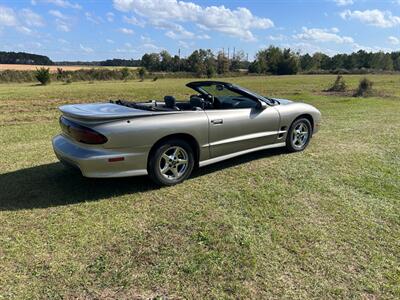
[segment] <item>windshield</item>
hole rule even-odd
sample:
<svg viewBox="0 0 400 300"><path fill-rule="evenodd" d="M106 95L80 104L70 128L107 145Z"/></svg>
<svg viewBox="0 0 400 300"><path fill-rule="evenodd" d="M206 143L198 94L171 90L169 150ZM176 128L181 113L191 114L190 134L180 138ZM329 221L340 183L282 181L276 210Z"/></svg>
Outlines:
<svg viewBox="0 0 400 300"><path fill-rule="evenodd" d="M215 82L213 83L209 83L202 85L197 86L198 91L204 94L213 95L213 107L216 109L222 109L245 108L253 108L258 107L259 103L256 96L252 95L241 90L229 84L223 84Z"/></svg>
<svg viewBox="0 0 400 300"><path fill-rule="evenodd" d="M240 86L234 85L232 85L236 88L242 90L251 95L252 95L257 98L263 100L263 101L269 103L267 102L271 102L272 99L260 95Z"/></svg>
<svg viewBox="0 0 400 300"><path fill-rule="evenodd" d="M228 83L220 82L205 81L203 82L193 82L188 84L188 86L203 94L211 95L218 98L226 98L230 97L239 98L246 98L254 100L260 100L269 104L273 104L275 102L271 99L260 95L240 86Z"/></svg>

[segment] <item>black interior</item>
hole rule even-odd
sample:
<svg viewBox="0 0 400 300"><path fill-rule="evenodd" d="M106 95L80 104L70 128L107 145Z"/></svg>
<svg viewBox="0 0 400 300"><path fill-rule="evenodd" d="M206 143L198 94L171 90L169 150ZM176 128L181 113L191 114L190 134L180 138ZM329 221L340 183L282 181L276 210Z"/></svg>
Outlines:
<svg viewBox="0 0 400 300"><path fill-rule="evenodd" d="M168 95L164 97L164 103L153 100L146 103L139 103L119 100L114 103L143 110L162 111L200 110L216 109L256 108L259 104L259 98L248 91L236 86L227 83L211 81L206 81L204 82L193 82L186 85L199 93L199 94L190 96L189 101L181 102L182 101L177 101L175 97Z"/></svg>

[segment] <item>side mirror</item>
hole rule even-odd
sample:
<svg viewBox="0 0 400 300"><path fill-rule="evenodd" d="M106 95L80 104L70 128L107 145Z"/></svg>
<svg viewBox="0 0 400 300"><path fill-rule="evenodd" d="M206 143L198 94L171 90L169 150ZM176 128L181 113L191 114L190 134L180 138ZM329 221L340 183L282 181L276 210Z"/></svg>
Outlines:
<svg viewBox="0 0 400 300"><path fill-rule="evenodd" d="M259 100L259 102L257 106L258 109L260 110L264 110L268 107L267 103L263 102L265 101Z"/></svg>

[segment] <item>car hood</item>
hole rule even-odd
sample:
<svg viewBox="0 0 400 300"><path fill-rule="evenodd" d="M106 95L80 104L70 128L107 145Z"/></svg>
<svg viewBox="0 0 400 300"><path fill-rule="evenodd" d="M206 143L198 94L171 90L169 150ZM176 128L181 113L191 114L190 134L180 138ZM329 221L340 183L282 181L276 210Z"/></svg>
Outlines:
<svg viewBox="0 0 400 300"><path fill-rule="evenodd" d="M130 118L147 116L170 113L172 112L158 112L143 110L138 109L124 106L112 103L93 103L91 104L82 104L64 105L59 108L64 115L69 116L73 118L89 120L104 120L126 118Z"/></svg>
<svg viewBox="0 0 400 300"><path fill-rule="evenodd" d="M285 105L293 103L293 101L286 99L274 98L272 99L278 101L281 105Z"/></svg>

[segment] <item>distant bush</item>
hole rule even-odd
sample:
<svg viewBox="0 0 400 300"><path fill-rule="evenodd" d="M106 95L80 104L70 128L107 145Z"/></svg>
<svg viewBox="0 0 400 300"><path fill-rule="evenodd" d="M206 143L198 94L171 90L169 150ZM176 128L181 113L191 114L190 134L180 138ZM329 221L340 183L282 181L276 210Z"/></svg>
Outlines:
<svg viewBox="0 0 400 300"><path fill-rule="evenodd" d="M8 83L9 82L19 82L17 83L24 82L33 82L36 80L34 71L25 71L7 70L3 70L5 71L0 71L0 82Z"/></svg>
<svg viewBox="0 0 400 300"><path fill-rule="evenodd" d="M36 69L35 73L35 77L42 85L46 85L46 84L50 83L51 80L50 75L50 70L51 69L42 67L43 68Z"/></svg>
<svg viewBox="0 0 400 300"><path fill-rule="evenodd" d="M125 67L121 69L121 79L123 80L127 80L130 75L130 71L129 68Z"/></svg>
<svg viewBox="0 0 400 300"><path fill-rule="evenodd" d="M158 79L158 77L156 75L153 79L153 81L157 81Z"/></svg>
<svg viewBox="0 0 400 300"><path fill-rule="evenodd" d="M350 74L351 72L349 70L341 68L337 68L339 69L336 69L330 72L333 74Z"/></svg>
<svg viewBox="0 0 400 300"><path fill-rule="evenodd" d="M57 68L57 73L56 77L57 75L57 80L63 80L64 76L64 72L62 68Z"/></svg>
<svg viewBox="0 0 400 300"><path fill-rule="evenodd" d="M354 94L354 97L367 97L372 95L373 93L373 82L366 78L363 78L360 82L358 87Z"/></svg>
<svg viewBox="0 0 400 300"><path fill-rule="evenodd" d="M330 87L325 91L332 92L342 92L346 91L347 87L344 79L342 75L338 75L336 78L335 82L333 83L331 87Z"/></svg>
<svg viewBox="0 0 400 300"><path fill-rule="evenodd" d="M138 74L141 81L143 81L146 74L146 70L145 68L141 68L138 70Z"/></svg>

